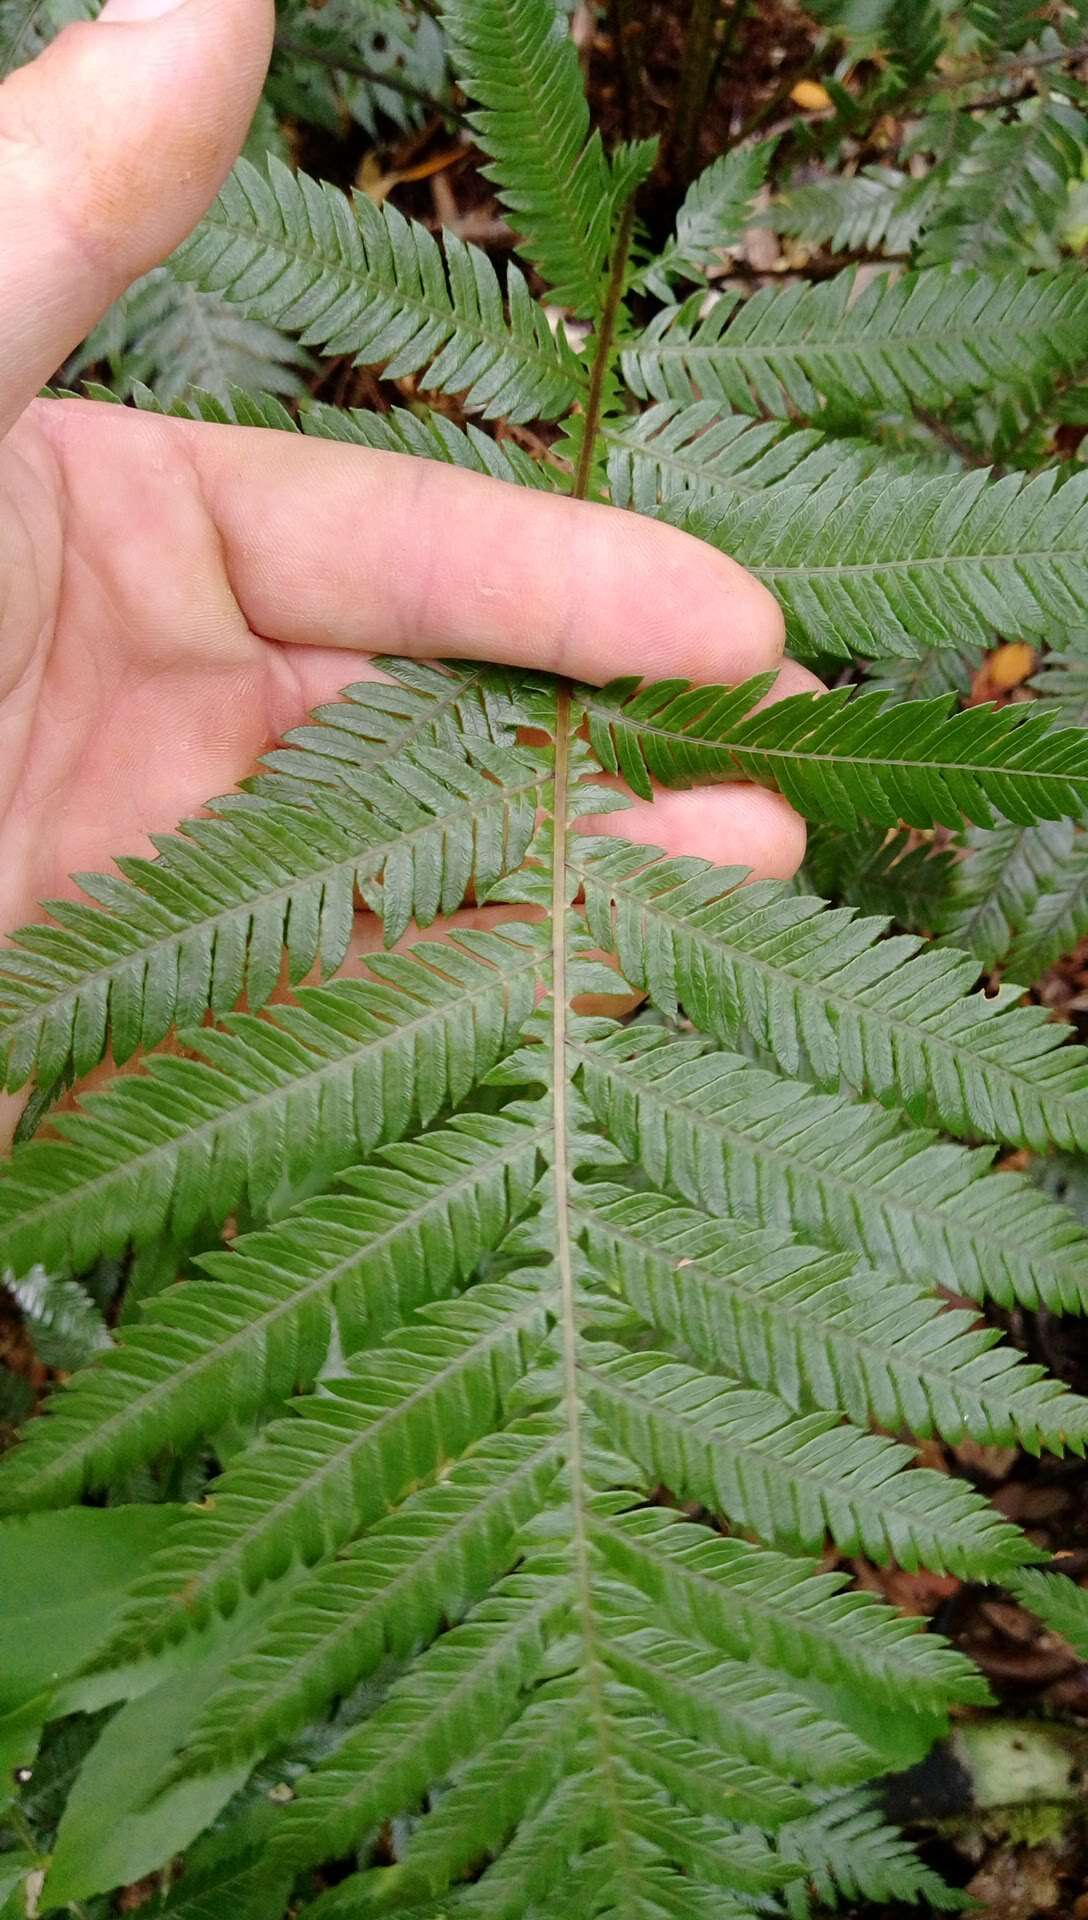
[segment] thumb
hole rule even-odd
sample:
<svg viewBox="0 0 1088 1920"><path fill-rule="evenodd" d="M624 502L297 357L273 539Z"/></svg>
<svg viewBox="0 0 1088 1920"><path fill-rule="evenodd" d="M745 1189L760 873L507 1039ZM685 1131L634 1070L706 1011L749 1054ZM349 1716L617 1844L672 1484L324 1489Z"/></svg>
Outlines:
<svg viewBox="0 0 1088 1920"><path fill-rule="evenodd" d="M0 337L5 343L0 385L0 437L115 298L138 276L163 259L195 225L214 197L241 147L267 67L273 26L273 0L107 0L99 20L68 26L37 60L0 84Z"/></svg>

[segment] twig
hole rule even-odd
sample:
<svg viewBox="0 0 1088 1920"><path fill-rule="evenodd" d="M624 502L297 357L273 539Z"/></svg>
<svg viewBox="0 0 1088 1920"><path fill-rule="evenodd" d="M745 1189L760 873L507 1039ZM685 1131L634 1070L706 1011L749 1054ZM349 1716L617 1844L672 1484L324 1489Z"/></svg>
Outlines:
<svg viewBox="0 0 1088 1920"><path fill-rule="evenodd" d="M1040 68L1076 62L1088 58L1088 40L1077 45L1047 52L1013 57L1006 60L987 63L966 74L942 74L926 82L919 91L924 95L955 90L989 79L1010 76Z"/></svg>
<svg viewBox="0 0 1088 1920"><path fill-rule="evenodd" d="M914 418L966 464L978 468L984 468L990 471L997 477L1003 477L1004 470L998 466L984 453L975 448L939 416L919 407L914 408Z"/></svg>

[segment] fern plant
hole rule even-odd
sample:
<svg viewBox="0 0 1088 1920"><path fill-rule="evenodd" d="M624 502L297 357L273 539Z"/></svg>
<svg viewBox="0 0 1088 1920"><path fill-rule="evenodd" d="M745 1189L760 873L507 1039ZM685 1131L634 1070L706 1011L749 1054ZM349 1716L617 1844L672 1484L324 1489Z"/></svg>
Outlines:
<svg viewBox="0 0 1088 1920"><path fill-rule="evenodd" d="M104 1913L113 1890L159 1874L166 1915L473 1917L806 1915L817 1902L895 1899L949 1912L964 1903L884 1820L870 1783L922 1756L953 1714L988 1702L984 1677L945 1639L850 1583L851 1558L1004 1584L1074 1635L1084 1624L1033 1563L1047 1556L965 1480L917 1462L922 1440L1084 1453L1088 1404L1001 1337L984 1307L1084 1311L1088 1234L1073 1212L998 1155L1088 1151L1088 1059L1016 982L979 990L979 945L945 899L938 946L807 891L579 830L632 795L737 776L777 787L823 830L816 861L886 899L902 924L1010 844L1079 848L1088 801L1084 717L1070 693L1088 608L1085 476L981 471L888 435L890 417L967 406L998 382L1029 408L1088 355L1088 291L1067 269L923 266L857 290L852 278L707 302L705 278L735 239L771 159L759 145L712 165L653 254L634 199L655 157L646 142L607 153L589 123L577 58L551 0L445 0L443 23L474 131L529 265L589 336L553 329L524 272L360 197L245 160L171 271L254 326L418 383L488 420L560 422L547 462L439 411L350 412L240 391L188 395L178 411L345 439L663 514L736 554L780 593L796 647L856 674L833 694L759 705L769 683L581 686L482 666L395 662L299 728L240 792L14 935L0 966L4 1080L48 1120L0 1174L0 1268L17 1311L64 1338L63 1381L0 1464L0 1624L6 1885L38 1909ZM1036 703L958 708L979 648L995 634L1065 644ZM358 903L381 918L388 950L343 971ZM129 1068L74 1105L51 1101L103 1060ZM895 87L926 73L932 26L902 48ZM466 899L500 910L486 932L457 921ZM25 1603L68 1570L32 1632Z"/></svg>

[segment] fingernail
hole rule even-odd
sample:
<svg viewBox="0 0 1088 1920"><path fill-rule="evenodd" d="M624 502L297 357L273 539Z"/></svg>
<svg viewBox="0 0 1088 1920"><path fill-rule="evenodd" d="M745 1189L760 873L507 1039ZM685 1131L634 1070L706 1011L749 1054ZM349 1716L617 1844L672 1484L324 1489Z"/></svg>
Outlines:
<svg viewBox="0 0 1088 1920"><path fill-rule="evenodd" d="M124 22L141 22L163 16L185 4L185 0L105 0L98 18L109 23Z"/></svg>

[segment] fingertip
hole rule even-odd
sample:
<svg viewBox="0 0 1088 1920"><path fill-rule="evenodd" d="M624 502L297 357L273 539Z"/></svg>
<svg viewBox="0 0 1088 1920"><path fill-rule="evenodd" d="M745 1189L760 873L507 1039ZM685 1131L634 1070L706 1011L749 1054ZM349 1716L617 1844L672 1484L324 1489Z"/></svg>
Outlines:
<svg viewBox="0 0 1088 1920"><path fill-rule="evenodd" d="M754 879L792 879L804 860L807 838L806 823L782 795L761 787L736 783L717 788L658 793L651 802L637 802L622 813L601 816L585 823L587 831L616 835L630 841L662 847L671 856L695 856L716 865L748 867Z"/></svg>

